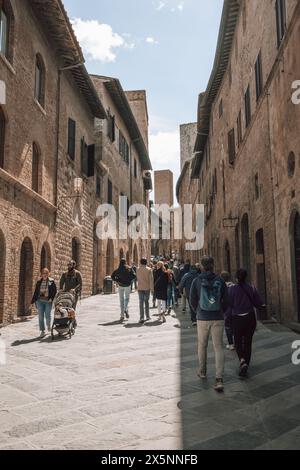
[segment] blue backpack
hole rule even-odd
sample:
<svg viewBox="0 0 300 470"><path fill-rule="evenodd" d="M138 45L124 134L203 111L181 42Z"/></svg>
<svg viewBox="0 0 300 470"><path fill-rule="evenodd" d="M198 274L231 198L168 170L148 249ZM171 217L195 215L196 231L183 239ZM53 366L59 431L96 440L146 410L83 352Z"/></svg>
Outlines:
<svg viewBox="0 0 300 470"><path fill-rule="evenodd" d="M209 312L217 312L221 311L222 307L221 302L222 304L222 290L224 283L220 277L216 276L215 278L211 280L205 279L201 279L201 287L200 302L200 306L201 310Z"/></svg>

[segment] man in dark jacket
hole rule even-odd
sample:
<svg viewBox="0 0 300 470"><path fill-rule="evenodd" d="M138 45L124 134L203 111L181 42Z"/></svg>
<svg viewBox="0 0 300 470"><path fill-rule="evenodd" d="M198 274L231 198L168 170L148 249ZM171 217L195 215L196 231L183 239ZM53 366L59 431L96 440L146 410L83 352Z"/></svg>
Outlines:
<svg viewBox="0 0 300 470"><path fill-rule="evenodd" d="M68 271L62 274L60 281L60 290L64 290L66 292L75 291L75 302L74 309L76 309L77 304L78 300L81 296L82 286L82 276L80 272L76 270L76 262L72 259L68 264Z"/></svg>
<svg viewBox="0 0 300 470"><path fill-rule="evenodd" d="M128 307L130 298L131 288L132 282L136 277L131 267L127 266L126 259L122 259L120 262L119 268L112 273L112 280L118 284L119 288L119 296L120 300L121 316L120 321L123 322L125 318L129 319L129 314Z"/></svg>
<svg viewBox="0 0 300 470"><path fill-rule="evenodd" d="M191 266L191 269L189 273L185 274L181 281L179 285L179 290L181 293L185 293L185 295L188 300L191 313L191 319L193 326L197 326L197 316L196 312L192 307L189 301L190 296L190 292L193 282L201 273L200 264Z"/></svg>
<svg viewBox="0 0 300 470"><path fill-rule="evenodd" d="M223 391L224 387L223 383L223 379L225 359L223 343L224 325L224 312L228 305L228 289L224 280L219 276L214 273L214 259L206 255L201 262L204 272L193 281L190 293L190 303L192 308L197 312L198 334L198 349L200 369L198 374L200 378L205 379L207 374L207 351L209 338L211 333L215 353L216 369L216 382L214 387L216 391Z"/></svg>

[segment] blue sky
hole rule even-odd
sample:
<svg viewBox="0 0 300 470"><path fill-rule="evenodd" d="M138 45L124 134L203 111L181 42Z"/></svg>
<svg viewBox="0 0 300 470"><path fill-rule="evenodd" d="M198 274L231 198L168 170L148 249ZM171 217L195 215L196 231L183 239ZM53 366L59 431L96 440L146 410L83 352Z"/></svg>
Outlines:
<svg viewBox="0 0 300 470"><path fill-rule="evenodd" d="M119 78L125 90L146 89L147 93L150 122L150 156L155 169L170 168L175 172L175 181L180 172L179 163L179 124L196 121L198 93L205 90L213 63L222 8L223 0L68 0L64 0L64 4L70 17L74 21L74 28L85 54L87 67L90 72Z"/></svg>

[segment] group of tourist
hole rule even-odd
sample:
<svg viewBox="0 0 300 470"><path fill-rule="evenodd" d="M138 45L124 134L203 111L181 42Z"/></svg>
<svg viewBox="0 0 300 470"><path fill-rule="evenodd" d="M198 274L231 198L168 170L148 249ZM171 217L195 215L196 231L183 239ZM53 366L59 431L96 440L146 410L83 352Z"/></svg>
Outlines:
<svg viewBox="0 0 300 470"><path fill-rule="evenodd" d="M201 259L201 264L192 265L189 261L180 264L170 260L158 259L149 264L146 258L141 259L139 267L133 266L128 266L125 259L121 260L118 269L112 273L112 280L118 284L121 314L121 323L129 319L129 300L134 285L137 290L139 298L140 325L150 321L150 297L152 293L153 308L158 308L158 321L166 324L166 316L171 314L172 309L179 306L178 301L182 298L182 310L184 314L189 306L192 325L197 327L198 339L199 371L198 376L204 381L207 376L207 353L209 338L212 337L216 368L216 381L214 387L216 391L223 391L224 387L223 378L224 374L225 358L223 339L225 329L228 341L227 349L236 351L240 362L239 369L239 376L246 378L251 359L253 336L257 327L256 309L266 308L256 288L247 282L247 271L240 268L236 274L236 283L232 282L230 274L225 272L219 275L214 272L214 258L206 256ZM37 282L32 302L37 308L39 316L40 337L45 337L46 331L51 332L51 315L52 305L57 293L57 287L54 280L50 276L49 270L45 268L42 272L41 279ZM75 300L74 309L81 294L82 286L82 276L76 269L76 262L71 260L68 265L68 270L62 274L58 288L67 292L73 292Z"/></svg>
<svg viewBox="0 0 300 470"><path fill-rule="evenodd" d="M213 389L219 392L224 391L224 378L225 356L223 338L225 329L228 341L227 348L232 351L236 350L239 360L239 376L246 379L252 355L252 341L257 326L256 309L266 308L256 288L247 282L247 271L240 268L236 274L236 284L231 281L230 273L224 272L219 275L214 272L214 259L208 255L201 259L201 264L192 265L188 262L180 265L170 260L162 260L154 261L148 265L147 259L142 259L140 265L135 271L126 264L126 260L121 260L119 268L112 274L112 278L119 286L119 291L121 311L121 323L129 318L129 303L132 281L136 281L139 298L140 314L140 324L150 321L150 296L152 292L153 308L157 305L159 322L166 323L166 317L178 303L178 299L182 298L182 312L186 312L188 303L190 309L192 325L197 327L198 336L199 378L205 380L207 376L207 353L209 338L212 337L216 368L216 381Z"/></svg>
<svg viewBox="0 0 300 470"><path fill-rule="evenodd" d="M30 305L35 305L38 311L40 335L40 339L46 337L46 330L49 334L51 331L51 314L53 302L57 293L57 287L55 281L51 278L49 269L45 268L41 272L41 279L37 282L32 300ZM75 309L82 290L82 277L80 272L76 270L76 262L72 259L68 264L68 268L66 272L63 273L60 279L59 289L68 292L73 292L75 300L74 305L74 309Z"/></svg>

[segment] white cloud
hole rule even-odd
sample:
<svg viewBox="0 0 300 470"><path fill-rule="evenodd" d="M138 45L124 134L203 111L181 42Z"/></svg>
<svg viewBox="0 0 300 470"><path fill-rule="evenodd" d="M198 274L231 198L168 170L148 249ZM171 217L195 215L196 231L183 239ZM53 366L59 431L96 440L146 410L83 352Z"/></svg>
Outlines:
<svg viewBox="0 0 300 470"><path fill-rule="evenodd" d="M162 1L160 1L156 6L156 10L159 11L161 11L166 5L166 3Z"/></svg>
<svg viewBox="0 0 300 470"><path fill-rule="evenodd" d="M179 11L183 11L184 7L184 2L180 2L177 6L177 8Z"/></svg>
<svg viewBox="0 0 300 470"><path fill-rule="evenodd" d="M152 37L147 37L146 40L147 43L152 44L158 44L159 42Z"/></svg>
<svg viewBox="0 0 300 470"><path fill-rule="evenodd" d="M152 164L154 170L162 170L167 169L171 170L174 174L174 184L175 186L180 174L180 140L179 129L178 131L164 132L159 132L155 134L150 134L149 143L150 156Z"/></svg>
<svg viewBox="0 0 300 470"><path fill-rule="evenodd" d="M134 43L126 43L125 38L113 31L111 26L100 22L96 20L83 20L79 18L72 19L72 24L76 35L85 53L90 59L105 62L114 62L116 58L116 50L122 47L132 49L135 47Z"/></svg>

